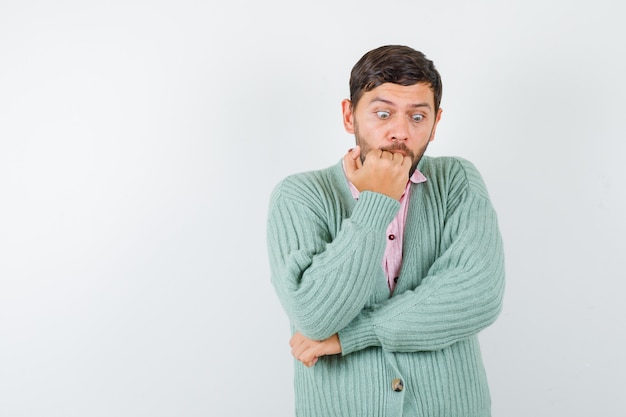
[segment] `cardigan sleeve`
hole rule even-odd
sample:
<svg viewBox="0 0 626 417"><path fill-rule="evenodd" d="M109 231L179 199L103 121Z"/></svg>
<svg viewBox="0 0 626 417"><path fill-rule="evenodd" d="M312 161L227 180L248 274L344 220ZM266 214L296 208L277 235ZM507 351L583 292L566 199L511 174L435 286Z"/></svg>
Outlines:
<svg viewBox="0 0 626 417"><path fill-rule="evenodd" d="M351 216L343 221L335 236L328 224L328 201L333 199L323 198L322 193L311 178L295 176L282 181L275 189L270 200L267 228L267 240L270 264L271 280L279 299L293 326L300 332L311 339L322 340L331 336L349 324L361 311L369 298L376 281L380 276L382 258L385 248L384 232L399 209L399 202L383 195L364 191L355 205Z"/></svg>
<svg viewBox="0 0 626 417"><path fill-rule="evenodd" d="M502 240L498 227L496 214L490 202L482 178L468 161L457 160L463 180L461 186L453 185L456 190L447 201L448 209L442 232L442 249L419 286L375 305L365 309L347 326L339 332L343 355L372 346L381 346L386 350L394 352L410 352L442 349L458 341L474 335L495 321L501 309L504 289L504 258Z"/></svg>

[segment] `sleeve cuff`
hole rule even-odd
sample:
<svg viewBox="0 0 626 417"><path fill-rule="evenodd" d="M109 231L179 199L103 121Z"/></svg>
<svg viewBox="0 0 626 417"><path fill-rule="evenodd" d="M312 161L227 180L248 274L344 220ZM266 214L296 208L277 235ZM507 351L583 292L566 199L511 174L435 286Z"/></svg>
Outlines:
<svg viewBox="0 0 626 417"><path fill-rule="evenodd" d="M375 329L372 323L369 312L364 310L347 326L342 330L338 334L342 350L342 355L346 355L372 346L382 346L375 332Z"/></svg>
<svg viewBox="0 0 626 417"><path fill-rule="evenodd" d="M350 218L351 221L358 224L365 224L371 227L386 229L396 215L400 207L400 202L380 193L365 191L360 193L359 200Z"/></svg>

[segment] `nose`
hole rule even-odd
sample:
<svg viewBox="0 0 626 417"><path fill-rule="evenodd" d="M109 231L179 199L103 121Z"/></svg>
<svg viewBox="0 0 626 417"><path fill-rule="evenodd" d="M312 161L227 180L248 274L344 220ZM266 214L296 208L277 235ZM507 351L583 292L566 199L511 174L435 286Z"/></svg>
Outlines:
<svg viewBox="0 0 626 417"><path fill-rule="evenodd" d="M409 134L409 122L408 117L399 116L395 118L394 122L391 128L391 140L400 141L407 141Z"/></svg>

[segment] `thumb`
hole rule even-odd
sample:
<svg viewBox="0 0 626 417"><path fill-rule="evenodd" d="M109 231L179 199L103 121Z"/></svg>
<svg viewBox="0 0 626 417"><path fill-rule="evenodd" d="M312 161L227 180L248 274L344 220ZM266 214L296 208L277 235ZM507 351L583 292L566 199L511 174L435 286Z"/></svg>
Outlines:
<svg viewBox="0 0 626 417"><path fill-rule="evenodd" d="M362 168L362 163L360 157L360 146L356 145L353 149L352 147L344 157L344 166L347 174L349 175L357 170Z"/></svg>
<svg viewBox="0 0 626 417"><path fill-rule="evenodd" d="M353 148L351 153L352 157L356 163L357 169L361 169L363 165L362 166L362 161L360 157L361 155L361 149L359 145L358 145Z"/></svg>

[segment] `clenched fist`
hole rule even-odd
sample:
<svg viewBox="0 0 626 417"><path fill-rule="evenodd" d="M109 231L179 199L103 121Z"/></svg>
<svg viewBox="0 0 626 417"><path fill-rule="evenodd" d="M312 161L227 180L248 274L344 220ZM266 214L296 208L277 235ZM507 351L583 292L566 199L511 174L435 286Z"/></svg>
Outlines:
<svg viewBox="0 0 626 417"><path fill-rule="evenodd" d="M340 354L342 351L340 342L337 334L334 335L327 339L320 341L310 339L298 332L296 332L292 337L289 343L292 349L292 355L298 360L308 367L315 365L321 356Z"/></svg>
<svg viewBox="0 0 626 417"><path fill-rule="evenodd" d="M370 191L380 193L399 201L402 196L409 178L409 172L412 165L412 158L401 153L393 152L378 149L374 149L368 152L363 163L360 157L360 147L356 146L347 153L344 158L344 166L348 180L361 192L366 191Z"/></svg>

